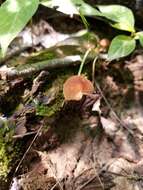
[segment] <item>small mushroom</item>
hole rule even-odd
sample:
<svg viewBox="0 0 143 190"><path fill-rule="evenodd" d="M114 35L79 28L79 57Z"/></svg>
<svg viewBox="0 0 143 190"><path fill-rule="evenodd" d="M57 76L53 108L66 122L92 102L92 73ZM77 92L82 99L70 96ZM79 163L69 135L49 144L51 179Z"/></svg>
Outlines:
<svg viewBox="0 0 143 190"><path fill-rule="evenodd" d="M106 52L109 47L110 43L110 41L108 39L104 38L100 40L99 45L100 45L99 52Z"/></svg>
<svg viewBox="0 0 143 190"><path fill-rule="evenodd" d="M106 38L104 38L100 40L99 45L104 48L105 48L109 47L110 43L110 41Z"/></svg>
<svg viewBox="0 0 143 190"><path fill-rule="evenodd" d="M71 100L75 100L77 101L82 99L83 95L87 95L89 94L89 95L94 92L94 88L93 85L90 80L87 79L83 76L74 75L74 76L69 77L64 84L63 88L63 92L65 99L66 100L70 101Z"/></svg>

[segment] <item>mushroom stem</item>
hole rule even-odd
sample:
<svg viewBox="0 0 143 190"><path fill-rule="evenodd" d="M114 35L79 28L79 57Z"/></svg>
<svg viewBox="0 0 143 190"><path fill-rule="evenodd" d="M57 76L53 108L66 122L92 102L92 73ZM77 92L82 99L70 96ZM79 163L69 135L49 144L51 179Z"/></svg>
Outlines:
<svg viewBox="0 0 143 190"><path fill-rule="evenodd" d="M92 81L94 85L94 83L95 79L94 81L95 77L95 68L96 62L98 59L99 58L98 55L96 55L93 61L92 66Z"/></svg>
<svg viewBox="0 0 143 190"><path fill-rule="evenodd" d="M84 56L80 65L79 71L78 72L78 76L80 76L85 62L87 57L89 54L91 50L90 47L86 52Z"/></svg>

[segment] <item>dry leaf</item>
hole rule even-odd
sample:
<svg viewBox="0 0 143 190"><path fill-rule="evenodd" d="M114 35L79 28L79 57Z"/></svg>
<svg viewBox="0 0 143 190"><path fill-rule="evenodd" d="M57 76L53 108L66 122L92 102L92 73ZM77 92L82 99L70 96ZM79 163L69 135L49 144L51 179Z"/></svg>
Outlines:
<svg viewBox="0 0 143 190"><path fill-rule="evenodd" d="M96 102L94 104L92 108L92 111L96 111L100 113L98 114L101 114L100 106L101 102L101 98L98 98Z"/></svg>
<svg viewBox="0 0 143 190"><path fill-rule="evenodd" d="M101 117L101 122L106 134L112 137L113 136L114 136L117 130L117 125L116 127L117 124L110 119L107 119L103 117Z"/></svg>

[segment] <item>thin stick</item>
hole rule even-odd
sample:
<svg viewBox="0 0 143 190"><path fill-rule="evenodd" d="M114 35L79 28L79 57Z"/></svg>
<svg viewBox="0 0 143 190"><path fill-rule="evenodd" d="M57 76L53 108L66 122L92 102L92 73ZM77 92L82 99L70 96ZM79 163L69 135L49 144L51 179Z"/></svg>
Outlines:
<svg viewBox="0 0 143 190"><path fill-rule="evenodd" d="M61 184L59 179L57 177L55 173L52 168L52 166L51 168L49 164L49 169L50 167L51 171L55 178L57 182L57 184L59 184L60 189L63 190L63 188ZM48 155L49 159L51 158L49 157Z"/></svg>
<svg viewBox="0 0 143 190"><path fill-rule="evenodd" d="M16 174L20 166L25 158L27 154L31 148L33 144L38 136L43 126L42 124L41 126L38 130L31 143L24 154L22 158L17 166L15 170L14 175Z"/></svg>
<svg viewBox="0 0 143 190"><path fill-rule="evenodd" d="M125 177L130 180L136 180L134 181L142 180L143 178L142 174L141 176L133 175L135 174L131 175L126 175L118 173L113 172L111 171L107 171L107 173L109 173L113 175L118 176Z"/></svg>
<svg viewBox="0 0 143 190"><path fill-rule="evenodd" d="M33 144L38 136L43 126L42 124L41 126L38 130L36 134L31 143L24 154L17 166L14 172L13 176L15 176L15 175L17 172L20 166L25 158L27 154L31 148ZM10 187L12 186L12 182L11 180Z"/></svg>
<svg viewBox="0 0 143 190"><path fill-rule="evenodd" d="M20 138L24 138L22 137L27 136L37 133L36 131L32 132L28 132L24 134L16 135L14 135L11 137L15 139Z"/></svg>
<svg viewBox="0 0 143 190"><path fill-rule="evenodd" d="M95 164L96 163L95 159L96 161L95 154L93 154L93 161L90 159L93 163L93 168L97 177L97 179L98 179L102 189L104 190L105 188L104 189L104 184L103 184L101 179L96 169ZM93 146L93 142L92 145L92 151L94 152ZM95 141L95 137L93 141L94 142Z"/></svg>
<svg viewBox="0 0 143 190"><path fill-rule="evenodd" d="M52 186L50 190L55 190L53 189L57 186L58 182L56 182L53 186L53 188Z"/></svg>
<svg viewBox="0 0 143 190"><path fill-rule="evenodd" d="M95 155L94 157L93 168L97 177L98 180L100 184L102 189L104 190L105 188L104 189L104 184L103 184L99 175L96 170L95 165Z"/></svg>
<svg viewBox="0 0 143 190"><path fill-rule="evenodd" d="M92 181L96 178L96 175L94 176L82 185L76 190L81 190L86 186Z"/></svg>
<svg viewBox="0 0 143 190"><path fill-rule="evenodd" d="M17 172L20 166L25 158L27 154L31 148L33 144L38 136L43 126L42 124L41 126L38 130L36 134L31 143L24 154L22 158L18 164L14 172L14 173L13 175L14 177ZM56 179L58 184L59 184L61 190L63 190L62 185L61 187L60 181L59 181L54 173L53 169L50 167L51 170ZM12 184L12 180L10 185L11 187Z"/></svg>
<svg viewBox="0 0 143 190"><path fill-rule="evenodd" d="M124 127L129 133L133 135L133 131L128 128L128 126L126 126L126 124L122 121L121 120L117 114L115 112L106 98L103 93L99 85L96 81L95 79L94 82L97 88L105 102L112 113L117 121L121 124L120 125Z"/></svg>

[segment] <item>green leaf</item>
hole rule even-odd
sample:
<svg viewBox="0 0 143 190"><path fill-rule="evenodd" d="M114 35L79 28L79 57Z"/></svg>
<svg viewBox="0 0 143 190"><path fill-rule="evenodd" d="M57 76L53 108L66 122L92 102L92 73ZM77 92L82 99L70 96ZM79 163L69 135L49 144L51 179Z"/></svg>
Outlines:
<svg viewBox="0 0 143 190"><path fill-rule="evenodd" d="M37 9L39 4L39 0L6 0L2 5L0 8L0 42L2 50L2 55L4 56L7 50L8 46L11 42L18 34L24 27L31 18Z"/></svg>
<svg viewBox="0 0 143 190"><path fill-rule="evenodd" d="M101 14L97 9L84 2L83 0L70 0L74 3L75 7L76 5L79 11L80 9L80 11L83 15L90 16L100 16Z"/></svg>
<svg viewBox="0 0 143 190"><path fill-rule="evenodd" d="M135 31L134 24L135 21L134 16L132 12L129 8L123 6L117 5L111 5L107 6L97 6L100 11L103 14L101 15L112 21L116 23L112 23L111 25L116 28L121 30L130 31L128 32L133 32Z"/></svg>
<svg viewBox="0 0 143 190"><path fill-rule="evenodd" d="M94 8L88 4L86 3L82 0L42 0L40 3L45 6L46 6L50 8L56 8L57 10L66 14L72 15L75 14L81 14L79 13L80 11L83 15L90 16L99 16L100 14L100 12L95 8Z"/></svg>
<svg viewBox="0 0 143 190"><path fill-rule="evenodd" d="M135 39L129 36L121 35L116 36L114 39L113 39L109 48L108 55L108 60L111 60L116 59L122 57L124 57L128 55L135 49L136 43Z"/></svg>
<svg viewBox="0 0 143 190"><path fill-rule="evenodd" d="M137 38L138 38L141 45L143 48L143 32L139 32L137 33L136 34Z"/></svg>

